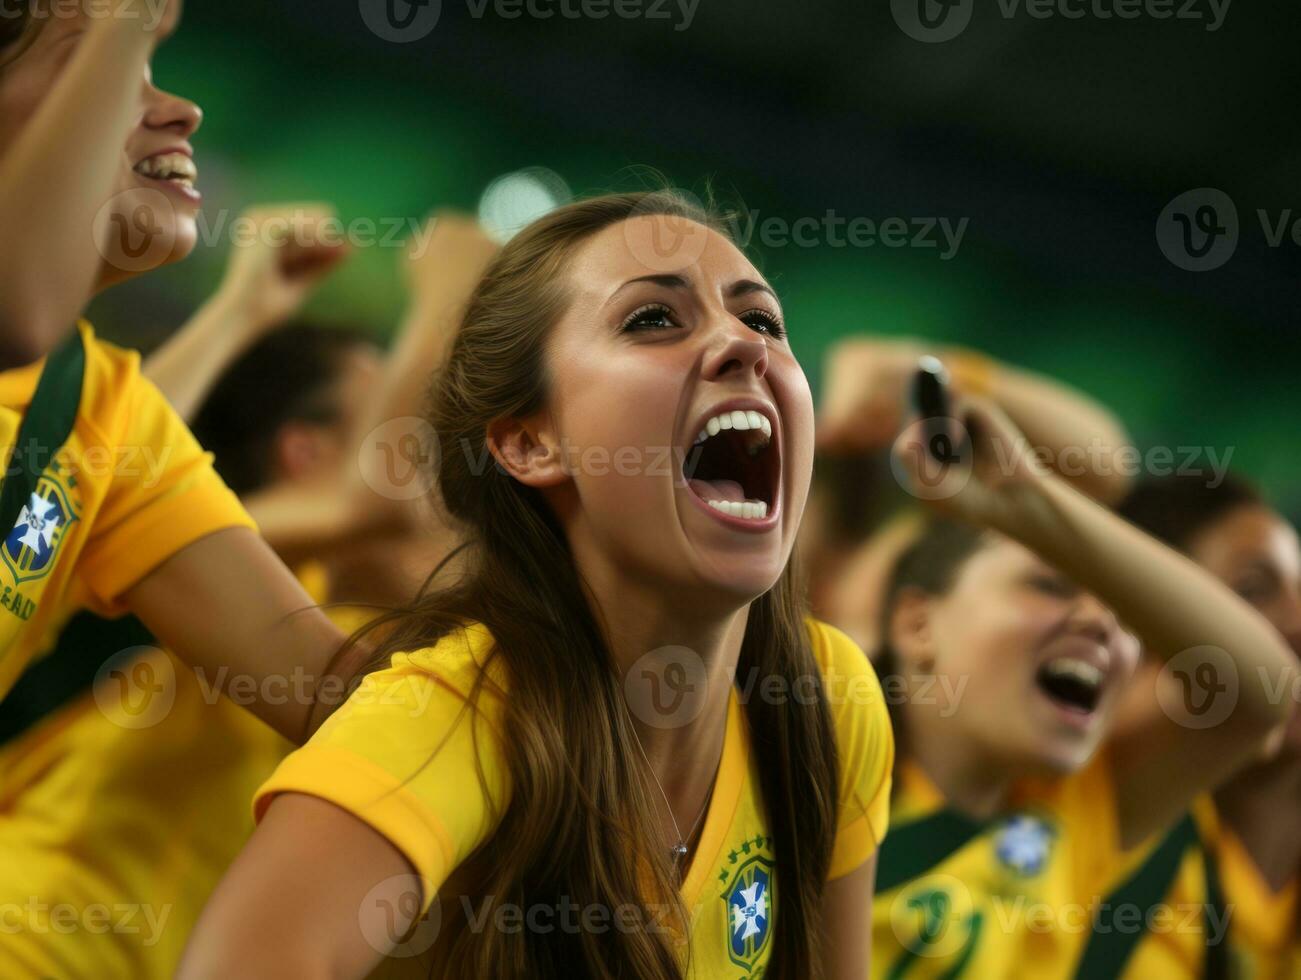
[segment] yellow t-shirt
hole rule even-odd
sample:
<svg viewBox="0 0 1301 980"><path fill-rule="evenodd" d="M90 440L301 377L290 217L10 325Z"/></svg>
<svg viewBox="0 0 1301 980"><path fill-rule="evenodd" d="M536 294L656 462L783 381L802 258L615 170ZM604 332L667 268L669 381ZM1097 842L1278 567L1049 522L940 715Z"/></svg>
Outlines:
<svg viewBox="0 0 1301 980"><path fill-rule="evenodd" d="M49 714L13 740L0 744L0 836L6 853L0 864L0 977L127 977L138 980L173 978L189 936L207 900L253 829L246 801L292 746L250 712L224 697L176 658L158 648L143 648L128 669L147 664L158 682L148 710L132 714L126 703L136 697L117 688L109 677ZM323 602L328 584L323 567L314 563L302 566L296 576L315 602Z"/></svg>
<svg viewBox="0 0 1301 980"><path fill-rule="evenodd" d="M1227 964L1229 980L1297 980L1301 977L1295 957L1298 949L1298 883L1295 878L1276 893L1263 878L1239 838L1219 818L1210 795L1202 795L1191 808L1198 836L1181 857L1177 874L1161 904L1170 911L1146 930L1122 973L1123 980L1145 980L1150 977L1195 980L1206 975L1207 943L1227 937ZM1219 894L1208 900L1208 859L1212 873L1218 877ZM1151 842L1140 851L1138 859L1144 862L1164 841Z"/></svg>
<svg viewBox="0 0 1301 980"><path fill-rule="evenodd" d="M198 539L224 528L254 526L242 506L214 471L210 454L205 453L155 386L139 373L139 355L96 339L88 323L78 324L86 354L80 402L72 431L62 447L35 447L48 461L30 501L0 545L0 698L4 695L37 652L52 647L55 633L68 613L64 600L73 585L79 585L77 602L108 618L125 612L119 597L165 560ZM20 427L45 361L0 374L0 444L7 464L11 461Z"/></svg>
<svg viewBox="0 0 1301 980"><path fill-rule="evenodd" d="M502 812L511 790L499 742L500 706L492 692L509 690L495 660L472 723L465 702L492 644L486 628L475 624L440 641L434 648L395 656L389 669L371 675L304 747L290 755L258 792L254 808L259 819L278 792L301 792L330 800L372 826L404 854L426 884L426 911L448 876L494 833L493 808L481 787L476 761L480 764L496 813ZM705 980L760 976L769 956L774 894L774 857L744 711L736 688L732 689L719 770L696 852L680 893L691 921L690 954L692 976ZM841 631L811 619L807 621L813 649L825 679L840 751L841 811L830 877L844 876L872 856L886 832L894 743L880 687L865 655Z"/></svg>
<svg viewBox="0 0 1301 980"><path fill-rule="evenodd" d="M978 822L948 808L942 795L914 762L901 765L891 815L892 831L878 857L876 894L873 905L872 977L898 978L1070 978L1089 931L1096 897L1107 893L1122 868L1114 783L1104 754L1076 775L1054 780L1029 780L1016 787L1005 817Z"/></svg>

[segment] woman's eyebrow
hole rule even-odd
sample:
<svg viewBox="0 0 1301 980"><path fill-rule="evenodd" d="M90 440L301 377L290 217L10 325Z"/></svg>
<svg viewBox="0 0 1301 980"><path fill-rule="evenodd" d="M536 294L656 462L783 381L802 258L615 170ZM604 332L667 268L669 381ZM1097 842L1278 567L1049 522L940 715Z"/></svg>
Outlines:
<svg viewBox="0 0 1301 980"><path fill-rule="evenodd" d="M648 282L670 289L690 289L691 283L687 278L678 274L652 274L628 280L615 290L607 301L607 305L625 289L635 284ZM742 279L732 284L726 291L726 298L735 299L758 292L767 294L775 301L779 300L774 291L764 283L748 279Z"/></svg>
<svg viewBox="0 0 1301 980"><path fill-rule="evenodd" d="M631 279L625 282L612 293L607 300L605 305L609 304L622 292L629 287L639 283L647 282L673 289L690 289L690 283L684 276L676 274L652 274Z"/></svg>
<svg viewBox="0 0 1301 980"><path fill-rule="evenodd" d="M737 298L757 292L765 293L776 301L778 298L773 290L765 284L757 281L747 279L736 282L727 290L727 297L731 299Z"/></svg>

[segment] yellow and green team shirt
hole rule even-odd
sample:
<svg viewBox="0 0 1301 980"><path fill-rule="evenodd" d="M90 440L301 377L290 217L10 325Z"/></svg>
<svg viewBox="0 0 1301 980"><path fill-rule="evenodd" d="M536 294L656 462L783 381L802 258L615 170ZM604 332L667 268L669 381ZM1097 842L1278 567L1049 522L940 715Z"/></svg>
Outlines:
<svg viewBox="0 0 1301 980"><path fill-rule="evenodd" d="M1004 817L979 822L948 808L942 795L914 762L901 765L890 819L892 829L879 854L873 913L872 977L880 978L1070 978L1091 926L1095 896L1107 894L1121 867L1115 788L1105 754L1079 773L1060 779L1027 781L1016 788Z"/></svg>
<svg viewBox="0 0 1301 980"><path fill-rule="evenodd" d="M388 669L371 675L304 747L290 755L258 792L253 809L260 819L277 793L298 792L327 799L369 824L403 853L425 883L425 914L451 873L494 834L493 812L501 813L510 795L509 777L499 745L501 697L509 688L498 661L489 666L478 710L466 711L467 700L493 642L485 627L475 624L443 638L433 649L395 655ZM696 852L680 893L691 922L690 975L701 980L732 980L764 975L780 885L774 878L774 854L742 702L733 687L719 771ZM830 877L840 877L860 867L876 850L886 832L894 743L879 683L863 652L840 631L811 619L807 621L813 649L823 673L838 739L841 773L841 809ZM469 720L472 714L488 722L481 726Z"/></svg>
<svg viewBox="0 0 1301 980"><path fill-rule="evenodd" d="M82 588L85 603L96 613L110 618L124 612L120 597L166 559L203 536L230 527L254 527L244 509L213 469L211 456L205 453L155 386L140 374L139 355L98 340L84 321L77 326L85 357L77 410L70 434L61 446L18 446L20 453L33 454L43 468L33 493L23 506L13 527L0 529L0 687L2 698L37 652L52 648L54 637L68 614L67 594L74 583ZM15 444L46 360L0 374L0 444L8 469L15 465Z"/></svg>
<svg viewBox="0 0 1301 980"><path fill-rule="evenodd" d="M186 943L210 894L253 831L247 800L293 746L250 712L224 697L172 655L150 646L119 668L129 672L148 670L155 684L118 687L113 671L0 747L0 836L6 855L0 863L0 977L166 979L174 976ZM295 574L315 603L326 601L328 583L321 565L301 567ZM101 623L89 643L112 646L115 623ZM336 625L359 614L327 609ZM71 630L60 636L60 646L70 641ZM41 665L56 662L63 650Z"/></svg>
<svg viewBox="0 0 1301 980"><path fill-rule="evenodd" d="M1127 980L1144 980L1151 977L1173 980L1196 980L1203 977L1222 976L1229 980L1299 980L1301 976L1301 938L1298 934L1298 883L1295 878L1276 893L1269 885L1237 836L1218 817L1211 796L1204 795L1194 802L1191 815L1162 840L1146 846L1139 856L1140 870L1160 860L1159 854L1184 829L1177 869L1167 892L1161 896L1162 914L1151 918L1121 975ZM1224 942L1223 954L1208 953L1208 947Z"/></svg>

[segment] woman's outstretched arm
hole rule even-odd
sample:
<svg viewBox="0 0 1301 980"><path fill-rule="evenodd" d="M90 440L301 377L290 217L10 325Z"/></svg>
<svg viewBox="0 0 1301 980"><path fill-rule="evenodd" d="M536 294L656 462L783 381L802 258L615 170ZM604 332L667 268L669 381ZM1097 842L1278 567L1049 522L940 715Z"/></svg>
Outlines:
<svg viewBox="0 0 1301 980"><path fill-rule="evenodd" d="M1114 752L1122 845L1130 846L1167 827L1198 793L1213 789L1254 757L1267 735L1290 717L1291 703L1285 695L1298 681L1297 660L1278 632L1261 615L1206 571L1114 514L1036 462L1011 421L992 403L970 400L957 410L972 436L972 453L940 474L924 454L918 425L901 440L901 460L936 507L967 521L996 529L1021 542L1107 604L1153 654L1168 662L1204 687L1193 699L1201 713L1166 704L1151 729L1127 736Z"/></svg>

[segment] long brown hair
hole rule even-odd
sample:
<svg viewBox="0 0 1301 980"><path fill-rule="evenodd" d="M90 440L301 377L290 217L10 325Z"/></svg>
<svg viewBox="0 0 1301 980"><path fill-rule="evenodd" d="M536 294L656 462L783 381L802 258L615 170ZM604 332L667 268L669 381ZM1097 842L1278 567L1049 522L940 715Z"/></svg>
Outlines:
<svg viewBox="0 0 1301 980"><path fill-rule="evenodd" d="M491 843L467 863L482 894L522 906L566 900L582 908L660 905L672 909L681 935L687 924L638 754L620 679L563 532L539 493L518 483L493 464L484 441L490 421L535 412L547 394L544 341L569 301L564 270L576 246L604 228L642 214L676 216L722 230L720 221L670 191L605 195L563 207L525 229L503 249L471 299L445 365L434 380L430 420L442 446L436 484L444 508L463 530L464 571L446 587L428 585L410 608L377 619L379 645L372 666L383 666L394 652L430 646L470 620L486 624L509 682L502 742L512 793ZM820 907L837 825L838 769L836 742L825 697L806 704L755 699L745 707L775 854L774 894L778 896L767 976L794 979L820 976ZM683 975L672 936L653 931L472 933L468 928L449 936L445 907L440 975L509 978L618 977L639 980L676 980ZM804 624L803 592L789 564L775 586L750 606L738 669L744 676L821 677ZM471 705L485 684L482 672Z"/></svg>

